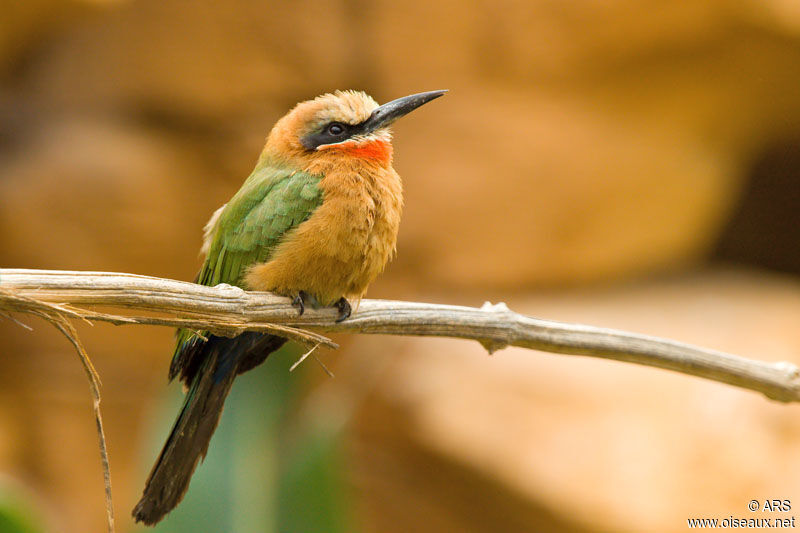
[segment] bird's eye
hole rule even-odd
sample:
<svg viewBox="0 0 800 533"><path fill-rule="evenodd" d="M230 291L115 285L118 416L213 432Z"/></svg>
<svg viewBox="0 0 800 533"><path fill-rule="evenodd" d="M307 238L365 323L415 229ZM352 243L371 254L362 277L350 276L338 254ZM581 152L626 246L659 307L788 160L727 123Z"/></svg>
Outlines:
<svg viewBox="0 0 800 533"><path fill-rule="evenodd" d="M329 125L327 129L329 134L337 136L342 134L343 132L344 134L345 129L343 125L338 123L333 123Z"/></svg>

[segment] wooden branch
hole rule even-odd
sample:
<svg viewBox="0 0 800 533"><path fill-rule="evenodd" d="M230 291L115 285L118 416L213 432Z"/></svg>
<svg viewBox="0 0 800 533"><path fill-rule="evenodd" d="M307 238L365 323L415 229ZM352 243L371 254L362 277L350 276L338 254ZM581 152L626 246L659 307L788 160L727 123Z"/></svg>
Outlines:
<svg viewBox="0 0 800 533"><path fill-rule="evenodd" d="M788 362L766 363L661 338L603 328L537 319L512 312L503 304L486 304L481 308L381 300L363 300L353 316L341 323L334 323L336 310L309 310L300 318L288 299L268 293L247 292L239 288L225 285L212 288L184 282L120 273L0 269L0 310L28 313L56 312L69 317L123 324L154 324L185 327L230 336L246 331L264 331L280 334L307 344L336 347L331 341L312 331L427 336L451 337L478 340L490 353L509 345L564 354L585 355L663 368L760 392L772 399L785 402L800 402L800 368ZM149 314L112 315L85 309L77 306L125 308Z"/></svg>

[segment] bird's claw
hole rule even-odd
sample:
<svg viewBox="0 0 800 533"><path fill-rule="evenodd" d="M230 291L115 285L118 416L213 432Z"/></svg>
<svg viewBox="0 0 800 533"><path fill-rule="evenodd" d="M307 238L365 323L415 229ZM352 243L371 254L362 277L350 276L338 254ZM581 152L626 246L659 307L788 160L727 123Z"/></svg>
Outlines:
<svg viewBox="0 0 800 533"><path fill-rule="evenodd" d="M298 293L292 301L292 306L297 307L298 309L298 317L303 315L305 310L305 304L307 299L309 299L309 295L304 291L299 291Z"/></svg>
<svg viewBox="0 0 800 533"><path fill-rule="evenodd" d="M335 322L338 323L343 321L351 316L352 309L348 301L342 296L334 305L337 310L338 310L339 314Z"/></svg>

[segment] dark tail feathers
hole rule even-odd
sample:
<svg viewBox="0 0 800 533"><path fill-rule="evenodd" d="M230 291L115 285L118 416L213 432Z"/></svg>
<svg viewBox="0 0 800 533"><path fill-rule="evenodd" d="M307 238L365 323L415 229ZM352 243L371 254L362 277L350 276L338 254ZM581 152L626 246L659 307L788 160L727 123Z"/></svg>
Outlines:
<svg viewBox="0 0 800 533"><path fill-rule="evenodd" d="M186 492L192 475L200 460L205 457L212 436L219 422L225 401L236 375L260 365L271 352L281 347L287 341L280 337L249 332L233 338L212 336L202 345L197 372L193 375L191 383L178 418L146 482L142 498L133 510L134 520L150 525L156 524L180 502Z"/></svg>

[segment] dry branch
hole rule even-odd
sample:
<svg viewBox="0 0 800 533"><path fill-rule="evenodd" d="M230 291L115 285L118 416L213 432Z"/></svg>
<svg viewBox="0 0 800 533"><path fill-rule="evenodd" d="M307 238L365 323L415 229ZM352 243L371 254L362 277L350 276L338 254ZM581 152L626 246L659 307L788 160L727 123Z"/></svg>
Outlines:
<svg viewBox="0 0 800 533"><path fill-rule="evenodd" d="M286 298L267 293L248 292L229 286L207 287L185 282L121 273L0 269L0 310L28 313L56 312L69 317L123 324L153 324L186 327L231 336L244 331L265 331L280 334L310 345L321 344L334 347L334 343L307 328L324 332L334 332L451 337L477 340L491 352L509 345L557 353L600 357L672 370L760 392L772 399L787 402L800 401L800 368L788 362L767 363L660 338L603 328L537 319L510 311L504 304L486 305L481 309L457 306L381 300L363 300L351 319L335 324L336 310L308 310L301 318ZM114 315L86 309L82 306L124 308L149 314Z"/></svg>

